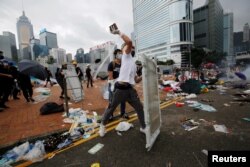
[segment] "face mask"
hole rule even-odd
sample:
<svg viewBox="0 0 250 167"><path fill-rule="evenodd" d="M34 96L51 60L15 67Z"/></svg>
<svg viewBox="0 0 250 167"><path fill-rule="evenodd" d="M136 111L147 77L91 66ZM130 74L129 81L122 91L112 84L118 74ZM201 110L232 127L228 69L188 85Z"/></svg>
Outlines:
<svg viewBox="0 0 250 167"><path fill-rule="evenodd" d="M117 54L117 59L121 59L122 58L122 54Z"/></svg>
<svg viewBox="0 0 250 167"><path fill-rule="evenodd" d="M131 52L132 57L134 57L135 53L135 51L133 49Z"/></svg>

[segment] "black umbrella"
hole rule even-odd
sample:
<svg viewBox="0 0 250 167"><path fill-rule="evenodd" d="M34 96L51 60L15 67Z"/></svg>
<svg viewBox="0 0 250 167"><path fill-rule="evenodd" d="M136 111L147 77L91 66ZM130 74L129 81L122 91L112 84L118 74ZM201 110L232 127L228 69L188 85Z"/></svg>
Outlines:
<svg viewBox="0 0 250 167"><path fill-rule="evenodd" d="M46 80L45 79L47 76L47 74L45 70L44 66L43 66L38 63L34 61L23 59L25 60L20 61L18 64L19 71L23 73L34 77L42 80Z"/></svg>
<svg viewBox="0 0 250 167"><path fill-rule="evenodd" d="M95 62L96 64L102 61L100 60L102 59L96 59Z"/></svg>
<svg viewBox="0 0 250 167"><path fill-rule="evenodd" d="M244 74L239 72L235 72L235 75L241 79L243 80L247 80L247 78Z"/></svg>

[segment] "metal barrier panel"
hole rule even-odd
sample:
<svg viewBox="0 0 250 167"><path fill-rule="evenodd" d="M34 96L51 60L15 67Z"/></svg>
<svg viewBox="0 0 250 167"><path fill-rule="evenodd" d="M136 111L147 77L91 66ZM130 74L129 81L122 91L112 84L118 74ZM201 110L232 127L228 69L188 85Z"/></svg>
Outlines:
<svg viewBox="0 0 250 167"><path fill-rule="evenodd" d="M150 150L160 132L161 122L160 102L158 88L158 79L157 66L155 62L151 59L144 55L142 56L143 74L143 85L144 105L144 113L147 132L146 133L146 147L149 151Z"/></svg>
<svg viewBox="0 0 250 167"><path fill-rule="evenodd" d="M76 73L74 65L67 65L67 70L65 70L67 86L67 91L68 89L71 93L71 97L73 101L78 102L82 100L84 96L84 94L82 84L81 84L79 79Z"/></svg>

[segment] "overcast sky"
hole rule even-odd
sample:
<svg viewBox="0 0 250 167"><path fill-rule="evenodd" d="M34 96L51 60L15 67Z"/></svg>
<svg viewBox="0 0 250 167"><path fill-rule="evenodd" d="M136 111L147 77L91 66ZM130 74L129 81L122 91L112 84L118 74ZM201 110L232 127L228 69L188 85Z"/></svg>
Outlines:
<svg viewBox="0 0 250 167"><path fill-rule="evenodd" d="M48 31L53 32L57 34L59 47L66 49L66 52L75 55L76 50L79 48L84 48L85 52L88 52L90 47L109 41L114 41L120 43L119 37L109 34L108 26L115 22L121 30L129 35L133 30L132 0L23 0L24 8L26 16L30 19L34 29L34 34L36 38L39 38L39 31L45 27ZM22 13L22 0L0 0L0 34L3 31L9 31L16 34L16 25L17 19ZM220 0L225 12L234 12L234 31L242 31L243 26L246 22L250 23L250 0ZM206 0L194 0L194 9L204 4Z"/></svg>

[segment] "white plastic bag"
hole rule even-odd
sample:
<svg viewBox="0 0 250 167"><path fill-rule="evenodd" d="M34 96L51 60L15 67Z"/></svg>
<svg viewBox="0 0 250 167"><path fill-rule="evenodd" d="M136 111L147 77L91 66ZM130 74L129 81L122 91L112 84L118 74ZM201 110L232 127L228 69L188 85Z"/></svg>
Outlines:
<svg viewBox="0 0 250 167"><path fill-rule="evenodd" d="M117 130L115 131L126 131L130 129L132 126L133 128L133 124L123 121L124 122L120 122L115 129Z"/></svg>
<svg viewBox="0 0 250 167"><path fill-rule="evenodd" d="M42 161L44 158L45 154L45 150L44 145L42 141L37 141L34 146L23 158L23 159L28 160L34 162Z"/></svg>

